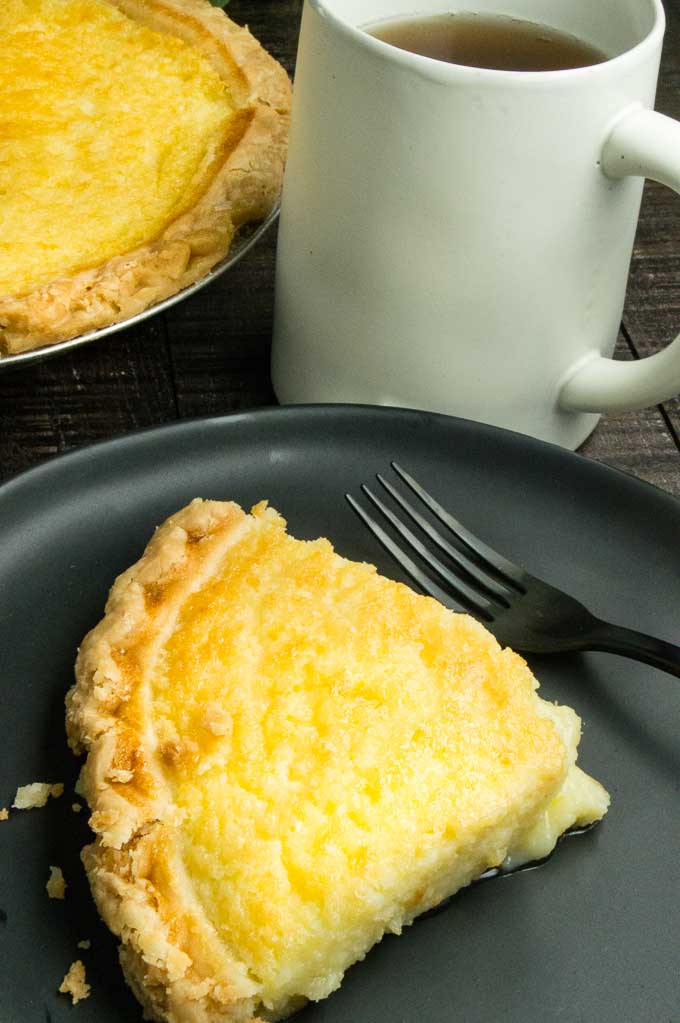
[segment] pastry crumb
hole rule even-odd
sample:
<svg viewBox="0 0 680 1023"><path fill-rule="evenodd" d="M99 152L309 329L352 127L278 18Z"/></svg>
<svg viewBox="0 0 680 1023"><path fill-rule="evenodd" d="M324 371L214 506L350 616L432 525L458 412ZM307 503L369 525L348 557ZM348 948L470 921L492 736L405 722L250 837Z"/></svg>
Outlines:
<svg viewBox="0 0 680 1023"><path fill-rule="evenodd" d="M55 783L35 782L22 786L18 787L12 807L16 809L26 809L43 807L46 804L49 797L58 798L63 794L64 788L63 783Z"/></svg>
<svg viewBox="0 0 680 1023"><path fill-rule="evenodd" d="M130 782L134 776L132 771L124 769L113 769L108 772L107 779L108 780L113 783L126 784Z"/></svg>
<svg viewBox="0 0 680 1023"><path fill-rule="evenodd" d="M49 898L63 900L65 897L66 883L61 868L57 866L50 866L50 876L46 884L46 888Z"/></svg>
<svg viewBox="0 0 680 1023"><path fill-rule="evenodd" d="M233 726L231 715L221 707L219 703L215 702L211 702L207 705L203 723L204 727L209 731L216 736L227 736L232 732Z"/></svg>
<svg viewBox="0 0 680 1023"><path fill-rule="evenodd" d="M77 948L85 950L89 950L91 946L91 942L88 938L77 942Z"/></svg>
<svg viewBox="0 0 680 1023"><path fill-rule="evenodd" d="M9 819L9 812L7 808L1 808L0 811L0 821Z"/></svg>
<svg viewBox="0 0 680 1023"><path fill-rule="evenodd" d="M71 807L73 812L77 813L81 812L82 808L82 804L73 802Z"/></svg>
<svg viewBox="0 0 680 1023"><path fill-rule="evenodd" d="M89 997L91 990L91 986L85 982L85 967L81 960L76 960L70 966L59 988L59 992L65 994L70 994L74 1006L78 1002Z"/></svg>

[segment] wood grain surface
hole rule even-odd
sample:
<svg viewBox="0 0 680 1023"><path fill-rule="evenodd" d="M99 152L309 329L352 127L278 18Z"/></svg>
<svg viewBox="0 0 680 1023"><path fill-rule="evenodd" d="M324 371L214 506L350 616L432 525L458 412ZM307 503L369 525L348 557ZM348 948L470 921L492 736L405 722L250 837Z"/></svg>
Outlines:
<svg viewBox="0 0 680 1023"><path fill-rule="evenodd" d="M232 270L188 300L132 329L37 364L0 372L0 480L73 447L151 425L275 403L269 373L276 233L275 228ZM668 343L680 329L680 200L669 189L647 184L631 270L628 295L617 353L622 358L642 358ZM628 472L680 497L680 398L659 407L605 418L581 450L586 455ZM228 13L237 21L245 23L293 74L302 0L231 0ZM680 0L666 0L667 32L656 109L680 119Z"/></svg>

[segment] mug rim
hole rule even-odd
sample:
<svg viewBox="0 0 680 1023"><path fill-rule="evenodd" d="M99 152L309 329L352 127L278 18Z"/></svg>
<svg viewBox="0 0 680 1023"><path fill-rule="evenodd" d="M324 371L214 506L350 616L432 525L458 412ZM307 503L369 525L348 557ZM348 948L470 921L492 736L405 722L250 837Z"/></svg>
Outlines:
<svg viewBox="0 0 680 1023"><path fill-rule="evenodd" d="M665 12L661 0L646 0L653 15L653 22L648 32L632 46L622 52L597 63L580 67L555 70L530 71L483 68L443 61L402 49L373 36L363 29L351 24L329 9L327 0L307 0L310 6L323 18L328 20L349 39L379 56L386 57L414 70L447 80L465 73L491 80L509 79L515 82L539 81L543 83L560 81L566 78L602 73L613 66L618 67L645 57L648 51L661 46L666 26Z"/></svg>

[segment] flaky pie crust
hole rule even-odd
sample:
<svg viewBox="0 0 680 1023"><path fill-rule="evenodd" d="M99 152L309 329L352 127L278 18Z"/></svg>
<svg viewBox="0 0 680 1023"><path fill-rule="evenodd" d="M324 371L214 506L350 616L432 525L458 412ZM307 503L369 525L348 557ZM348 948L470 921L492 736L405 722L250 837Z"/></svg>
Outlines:
<svg viewBox="0 0 680 1023"><path fill-rule="evenodd" d="M154 664L156 653L171 633L181 605L212 574L227 552L255 522L234 504L196 500L160 526L139 561L117 579L107 601L105 617L85 638L76 661L76 683L67 696L67 732L72 750L89 754L79 782L92 810L91 825L98 838L83 850L83 859L98 909L108 926L121 940L120 960L128 982L151 1019L185 1023L222 1023L254 1019L257 1009L256 990L243 964L229 956L194 894L174 842L176 811L162 775L162 761L176 761L184 754L177 744L166 743L155 749L148 733L145 676Z"/></svg>
<svg viewBox="0 0 680 1023"><path fill-rule="evenodd" d="M0 355L13 354L61 341L129 318L197 281L228 253L235 231L245 223L264 219L275 205L280 192L287 144L291 89L286 73L245 28L241 28L207 0L105 0L130 17L158 31L172 33L202 51L229 84L237 104L223 152L208 187L193 206L165 227L160 236L103 264L51 282L23 296L0 296Z"/></svg>

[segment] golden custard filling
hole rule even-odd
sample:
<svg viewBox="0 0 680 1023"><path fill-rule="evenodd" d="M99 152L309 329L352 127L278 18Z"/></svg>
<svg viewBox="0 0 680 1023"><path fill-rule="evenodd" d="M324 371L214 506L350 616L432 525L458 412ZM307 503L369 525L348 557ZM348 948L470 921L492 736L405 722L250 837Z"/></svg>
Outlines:
<svg viewBox="0 0 680 1023"><path fill-rule="evenodd" d="M0 294L20 296L49 281L97 265L155 237L205 191L226 138L236 106L227 84L201 52L173 35L154 31L129 17L104 0L2 0L0 14Z"/></svg>
<svg viewBox="0 0 680 1023"><path fill-rule="evenodd" d="M521 658L500 648L480 625L377 575L374 567L342 560L327 541L301 542L289 537L279 516L255 509L257 529L248 524L221 566L183 605L154 671L149 694L158 754L181 821L178 840L184 865L200 904L223 941L245 965L265 1007L275 1010L291 997L322 998L337 986L345 969L387 930L399 931L404 923L505 857L513 841L534 828L528 851L547 853L564 827L601 816L608 803L603 788L591 780L555 810L554 797L570 774L579 734L578 719L569 708L553 708L536 697L535 681Z"/></svg>

